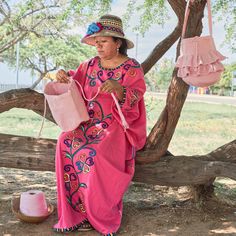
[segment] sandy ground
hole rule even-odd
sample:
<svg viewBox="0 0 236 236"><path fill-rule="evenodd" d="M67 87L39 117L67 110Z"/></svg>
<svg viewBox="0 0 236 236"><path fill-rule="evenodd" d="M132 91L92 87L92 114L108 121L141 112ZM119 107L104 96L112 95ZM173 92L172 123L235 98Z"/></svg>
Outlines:
<svg viewBox="0 0 236 236"><path fill-rule="evenodd" d="M221 195L203 205L199 203L193 203L189 198L189 192L187 187L175 188L147 185L139 183L132 183L124 198L124 213L121 227L118 235L141 236L147 235L152 236L205 236L209 235L236 236L236 202L235 195L231 196ZM45 192L48 199L56 206L55 174L50 172L44 172L26 171L15 169L0 168L0 235L8 236L12 235L17 236L40 235L44 236L51 235L61 235L52 232L51 227L57 220L56 210L45 222L38 224L30 224L19 221L14 215L11 210L11 199L13 195L32 189L39 189ZM94 236L99 234L94 231L84 233L71 233L68 235ZM228 182L228 188L236 189L236 182Z"/></svg>

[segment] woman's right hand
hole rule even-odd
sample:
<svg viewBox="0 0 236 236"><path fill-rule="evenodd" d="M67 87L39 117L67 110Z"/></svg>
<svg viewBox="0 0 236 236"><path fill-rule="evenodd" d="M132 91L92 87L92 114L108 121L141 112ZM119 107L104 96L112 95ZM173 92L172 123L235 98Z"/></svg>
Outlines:
<svg viewBox="0 0 236 236"><path fill-rule="evenodd" d="M69 80L70 78L67 74L65 70L61 69L56 73L56 81L62 83L69 83Z"/></svg>

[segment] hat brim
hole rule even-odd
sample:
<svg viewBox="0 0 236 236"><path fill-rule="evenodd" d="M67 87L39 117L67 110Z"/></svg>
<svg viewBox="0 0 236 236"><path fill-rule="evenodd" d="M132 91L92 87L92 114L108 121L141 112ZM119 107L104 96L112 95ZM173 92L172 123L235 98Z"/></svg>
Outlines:
<svg viewBox="0 0 236 236"><path fill-rule="evenodd" d="M47 215L41 216L28 216L24 214L20 211L20 196L17 197L14 197L12 200L12 210L16 217L22 221L30 223L40 223L44 221L46 219L52 214L54 210L54 206L48 202L47 201L48 209Z"/></svg>
<svg viewBox="0 0 236 236"><path fill-rule="evenodd" d="M120 34L113 32L105 31L107 30L103 30L97 33L91 34L93 35L86 36L83 38L82 38L81 42L89 45L95 46L95 37L115 37L123 39L125 39L127 43L127 48L130 49L134 47L134 43L130 40L125 37L120 35Z"/></svg>

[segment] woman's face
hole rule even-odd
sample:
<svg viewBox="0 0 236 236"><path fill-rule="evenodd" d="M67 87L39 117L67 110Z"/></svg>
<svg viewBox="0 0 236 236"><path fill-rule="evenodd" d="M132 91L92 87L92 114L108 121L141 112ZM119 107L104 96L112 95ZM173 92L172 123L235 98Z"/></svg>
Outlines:
<svg viewBox="0 0 236 236"><path fill-rule="evenodd" d="M118 39L115 43L114 38L106 36L108 37L95 37L95 48L96 46L98 56L102 59L108 60L111 59L117 55L117 48L121 47L120 46L120 42Z"/></svg>

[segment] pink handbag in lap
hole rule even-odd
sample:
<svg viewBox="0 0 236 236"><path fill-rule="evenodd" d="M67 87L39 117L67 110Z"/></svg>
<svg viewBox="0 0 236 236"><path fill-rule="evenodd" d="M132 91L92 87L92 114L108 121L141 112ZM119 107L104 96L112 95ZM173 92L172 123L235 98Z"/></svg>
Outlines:
<svg viewBox="0 0 236 236"><path fill-rule="evenodd" d="M71 131L75 129L79 126L81 122L89 120L89 116L85 104L84 99L87 101L91 101L96 98L99 93L99 89L96 94L93 98L89 99L86 98L82 87L78 81L71 79L70 83L50 82L45 86L44 93L45 99L44 118L46 114L46 99L47 101L54 119L59 126L63 131ZM113 92L111 95L117 108L122 124L125 130L129 127L124 116L122 112L119 104ZM40 137L41 133L44 123L43 119L40 131L38 137ZM80 88L82 96L76 84L77 83Z"/></svg>
<svg viewBox="0 0 236 236"><path fill-rule="evenodd" d="M224 60L225 58L221 53L217 51L215 45L214 40L212 36L212 21L210 0L207 0L208 10L208 20L210 35L206 36L197 36L190 38L184 38L189 14L190 11L189 6L190 0L188 0L185 11L185 15L183 27L182 31L180 55L177 60L176 65L179 69L177 75L183 79L186 83L193 86L202 87L206 87L212 85L220 80L221 73L224 71L224 66L220 61Z"/></svg>
<svg viewBox="0 0 236 236"><path fill-rule="evenodd" d="M70 83L50 82L45 86L44 93L46 99L50 108L53 117L56 122L60 128L64 131L69 131L73 130L77 128L81 122L89 120L89 117L85 103L76 84L77 81L71 79Z"/></svg>

